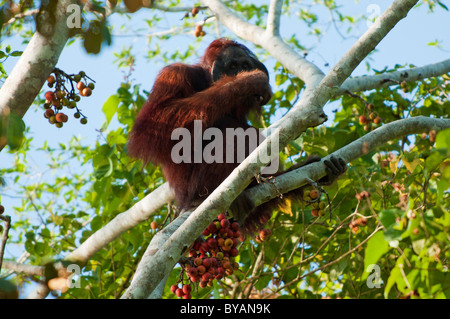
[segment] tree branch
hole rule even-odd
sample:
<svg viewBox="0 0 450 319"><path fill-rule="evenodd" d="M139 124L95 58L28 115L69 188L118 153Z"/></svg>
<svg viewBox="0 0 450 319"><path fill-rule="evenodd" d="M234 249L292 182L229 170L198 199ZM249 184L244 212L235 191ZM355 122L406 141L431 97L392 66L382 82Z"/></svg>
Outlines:
<svg viewBox="0 0 450 319"><path fill-rule="evenodd" d="M7 269L16 273L24 273L31 276L45 276L45 267L43 266L29 265L11 261L5 260L3 265L5 270L6 269Z"/></svg>
<svg viewBox="0 0 450 319"><path fill-rule="evenodd" d="M2 264L3 260L4 250L8 236L11 225L11 217L7 215L6 216L0 215L0 221L3 220L5 224L5 226L3 230L2 236L0 244L0 271L2 268Z"/></svg>
<svg viewBox="0 0 450 319"><path fill-rule="evenodd" d="M410 82L414 82L422 79L439 76L450 72L450 59L448 59L443 61L425 66L401 70L393 72L376 75L350 78L345 81L337 93L340 95L344 94L346 90L353 92L357 92L395 85L402 81Z"/></svg>
<svg viewBox="0 0 450 319"><path fill-rule="evenodd" d="M269 10L267 20L267 32L273 36L279 36L280 34L280 18L282 9L283 1L281 0L272 0L269 6Z"/></svg>

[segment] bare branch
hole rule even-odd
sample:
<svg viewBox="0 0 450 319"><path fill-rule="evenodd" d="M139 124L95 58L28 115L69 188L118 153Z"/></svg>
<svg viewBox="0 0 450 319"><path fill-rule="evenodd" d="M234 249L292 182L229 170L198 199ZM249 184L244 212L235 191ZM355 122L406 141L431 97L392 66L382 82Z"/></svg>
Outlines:
<svg viewBox="0 0 450 319"><path fill-rule="evenodd" d="M2 267L3 256L4 254L4 249L7 241L9 232L11 225L11 217L6 215L7 216L0 215L0 220L3 220L5 224L5 227L4 227L2 236L0 244L0 271Z"/></svg>
<svg viewBox="0 0 450 319"><path fill-rule="evenodd" d="M393 72L370 76L364 76L347 79L340 88L338 93L343 95L346 90L352 92L357 92L395 85L402 81L413 82L427 78L439 76L450 72L450 59L448 59L443 61L425 66L401 70Z"/></svg>
<svg viewBox="0 0 450 319"><path fill-rule="evenodd" d="M4 268L16 273L24 273L28 275L39 276L44 276L45 274L45 268L46 267L42 266L29 265L11 261L5 260L4 263Z"/></svg>
<svg viewBox="0 0 450 319"><path fill-rule="evenodd" d="M270 2L267 23L267 32L272 35L274 36L278 36L280 35L279 30L280 32L280 18L282 9L283 1L281 0L273 0Z"/></svg>

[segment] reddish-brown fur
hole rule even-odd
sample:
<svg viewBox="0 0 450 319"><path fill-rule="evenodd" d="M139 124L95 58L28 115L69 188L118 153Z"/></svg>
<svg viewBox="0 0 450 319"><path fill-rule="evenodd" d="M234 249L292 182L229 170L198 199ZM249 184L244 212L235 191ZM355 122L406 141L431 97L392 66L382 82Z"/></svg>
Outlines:
<svg viewBox="0 0 450 319"><path fill-rule="evenodd" d="M261 101L255 97L262 96L266 103L270 97L271 93L267 75L259 70L242 72L235 76L224 76L214 83L210 75L212 66L221 50L229 46L241 46L230 40L220 39L213 42L207 50L200 64L196 65L189 65L178 63L170 65L162 69L155 82L148 100L138 115L130 136L128 147L129 154L134 157L141 158L145 163L152 162L161 166L167 180L175 193L177 202L180 208L186 208L205 198L228 176L238 163L185 163L175 164L171 158L172 147L179 141L171 141L171 135L173 130L179 127L192 128L193 120L202 120L203 129L214 126L224 131L226 127L234 128L239 127L248 128L246 114L253 108L261 107Z"/></svg>
<svg viewBox="0 0 450 319"><path fill-rule="evenodd" d="M193 120L201 120L203 128L215 127L224 132L226 128L249 128L246 116L251 109L259 110L270 98L272 94L268 81L267 70L245 46L226 39L218 39L211 43L199 64L191 65L177 63L164 67L157 77L149 97L137 117L129 138L128 151L131 156L142 159L145 163L152 162L161 166L165 177L174 191L178 205L181 209L196 206L210 194L232 171L240 163L174 163L171 157L171 150L178 141L171 140L172 132L178 127L186 128L193 132ZM253 231L270 218L273 207L281 203L278 198L257 208L246 206L245 200L233 205L245 211L240 213L249 213L243 224L244 231ZM244 65L236 75L222 75L232 73L222 62L224 54L228 59L235 54L240 58L248 58L254 62L251 67ZM227 48L238 48L227 56ZM215 68L215 63L225 69ZM214 83L213 76L219 77ZM246 155L250 152L247 148Z"/></svg>

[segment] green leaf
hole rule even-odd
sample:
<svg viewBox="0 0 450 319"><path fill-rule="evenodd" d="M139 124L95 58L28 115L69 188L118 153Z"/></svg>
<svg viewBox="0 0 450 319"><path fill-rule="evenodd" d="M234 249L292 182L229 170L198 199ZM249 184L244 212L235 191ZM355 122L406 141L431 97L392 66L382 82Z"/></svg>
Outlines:
<svg viewBox="0 0 450 319"><path fill-rule="evenodd" d="M449 11L448 7L441 2L442 1L437 1L437 2L441 7L447 11Z"/></svg>
<svg viewBox="0 0 450 319"><path fill-rule="evenodd" d="M97 216L93 218L90 224L92 231L94 231L94 232L101 228L103 225L102 217L101 216Z"/></svg>
<svg viewBox="0 0 450 319"><path fill-rule="evenodd" d="M24 138L25 125L23 121L20 117L13 113L12 113L7 116L0 117L0 139L4 139L6 136L6 141L11 150L16 150L20 148L23 142Z"/></svg>
<svg viewBox="0 0 450 319"><path fill-rule="evenodd" d="M446 156L437 150L434 150L427 158L425 161L425 166L427 170L428 168L428 172L430 172L436 169L439 165L446 157Z"/></svg>
<svg viewBox="0 0 450 319"><path fill-rule="evenodd" d="M436 148L440 148L447 149L449 152L450 150L450 128L446 129L445 129L437 133L436 138L436 145L435 143Z"/></svg>
<svg viewBox="0 0 450 319"><path fill-rule="evenodd" d="M10 56L17 57L21 56L23 52L24 51L12 51L14 52L10 53Z"/></svg>
<svg viewBox="0 0 450 319"><path fill-rule="evenodd" d="M378 232L373 236L371 237L367 243L367 246L365 250L364 265L365 271L368 267L368 266L372 264L376 264L380 257L390 250L389 242L385 240L384 232ZM366 279L370 272L364 271L362 278L362 280Z"/></svg>
<svg viewBox="0 0 450 319"><path fill-rule="evenodd" d="M94 173L94 177L97 179L99 179L110 176L112 174L113 170L113 165L112 161L108 156L107 159L107 164L102 165L95 169Z"/></svg>
<svg viewBox="0 0 450 319"><path fill-rule="evenodd" d="M384 233L385 240L389 242L395 240L401 240L403 231L402 228L403 221L401 219L403 211L396 209L387 209L389 210L384 210L380 212L380 220L385 228ZM398 218L400 218L400 222L397 222Z"/></svg>
<svg viewBox="0 0 450 319"><path fill-rule="evenodd" d="M402 255L397 261L395 267L392 269L386 284L384 293L384 297L387 299L389 295L389 293L392 287L402 276L401 271L399 267L400 264L403 264L404 260L404 256Z"/></svg>
<svg viewBox="0 0 450 319"><path fill-rule="evenodd" d="M104 113L106 117L106 122L107 120L106 126L109 124L113 116L117 113L118 107L120 100L118 96L116 95L111 95L104 104L102 108L102 110Z"/></svg>

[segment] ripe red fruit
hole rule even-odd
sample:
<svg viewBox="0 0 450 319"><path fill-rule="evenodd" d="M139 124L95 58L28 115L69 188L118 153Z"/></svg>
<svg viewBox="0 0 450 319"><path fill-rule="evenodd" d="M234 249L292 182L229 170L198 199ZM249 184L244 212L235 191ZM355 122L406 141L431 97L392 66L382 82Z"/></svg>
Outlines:
<svg viewBox="0 0 450 319"><path fill-rule="evenodd" d="M365 115L361 115L359 118L359 122L362 124L366 124L370 121L368 119Z"/></svg>
<svg viewBox="0 0 450 319"><path fill-rule="evenodd" d="M190 269L189 267L188 273L190 277L196 277L198 274L198 269L195 267L191 267Z"/></svg>
<svg viewBox="0 0 450 319"><path fill-rule="evenodd" d="M176 295L179 297L183 297L184 294L182 289L180 288L179 287L176 291Z"/></svg>
<svg viewBox="0 0 450 319"><path fill-rule="evenodd" d="M45 99L49 101L53 101L55 98L55 94L51 91L47 91L45 94Z"/></svg>
<svg viewBox="0 0 450 319"><path fill-rule="evenodd" d="M191 285L187 284L185 285L184 285L182 289L184 294L188 294L190 293L192 289Z"/></svg>
<svg viewBox="0 0 450 319"><path fill-rule="evenodd" d="M380 124L381 122L381 118L379 117L375 117L377 118L373 119L373 123L376 124Z"/></svg>
<svg viewBox="0 0 450 319"><path fill-rule="evenodd" d="M194 243L193 248L193 250L198 251L200 248L202 242L198 240L197 239Z"/></svg>
<svg viewBox="0 0 450 319"><path fill-rule="evenodd" d="M318 217L319 215L319 210L317 209L313 209L312 208L311 213L314 217Z"/></svg>
<svg viewBox="0 0 450 319"><path fill-rule="evenodd" d="M224 269L225 267L225 271L227 269L231 269L232 267L231 263L227 260L223 262L222 265Z"/></svg>
<svg viewBox="0 0 450 319"><path fill-rule="evenodd" d="M197 267L198 266L202 265L202 258L198 257L194 259L194 263Z"/></svg>
<svg viewBox="0 0 450 319"><path fill-rule="evenodd" d="M204 235L205 237L210 235L210 232L208 228L206 228L202 233L203 237Z"/></svg>
<svg viewBox="0 0 450 319"><path fill-rule="evenodd" d="M90 87L85 87L82 91L82 95L87 97L91 95L92 93L92 89L88 88Z"/></svg>
<svg viewBox="0 0 450 319"><path fill-rule="evenodd" d="M159 226L157 222L153 221L152 223L151 221L150 227L151 225L151 229L156 230L158 227Z"/></svg>
<svg viewBox="0 0 450 319"><path fill-rule="evenodd" d="M222 277L225 273L225 268L223 267L218 267L217 270L218 275L222 275Z"/></svg>
<svg viewBox="0 0 450 319"><path fill-rule="evenodd" d="M228 219L222 219L220 223L222 225L220 226L224 228L228 228L230 227L230 223Z"/></svg>
<svg viewBox="0 0 450 319"><path fill-rule="evenodd" d="M76 86L79 91L82 91L86 86L83 82L79 81L81 82L78 82Z"/></svg>
<svg viewBox="0 0 450 319"><path fill-rule="evenodd" d="M199 33L203 31L203 26L199 24L200 25L196 25L195 28L195 33L198 34L196 33L201 34Z"/></svg>
<svg viewBox="0 0 450 319"><path fill-rule="evenodd" d="M208 271L213 277L217 275L217 267L210 267L208 270Z"/></svg>
<svg viewBox="0 0 450 319"><path fill-rule="evenodd" d="M217 243L217 240L214 238L208 238L207 243L210 248L212 248L216 247Z"/></svg>
<svg viewBox="0 0 450 319"><path fill-rule="evenodd" d="M56 80L54 76L53 75L49 75L47 79L47 81L50 85L51 84L55 83Z"/></svg>
<svg viewBox="0 0 450 319"><path fill-rule="evenodd" d="M209 258L205 258L204 260L203 258L203 266L207 268L209 268L211 266L211 262Z"/></svg>
<svg viewBox="0 0 450 319"><path fill-rule="evenodd" d="M195 8L192 8L191 12L194 18L199 12L199 8L197 7L193 7Z"/></svg>
<svg viewBox="0 0 450 319"><path fill-rule="evenodd" d="M238 222L234 222L231 224L231 228L235 231L238 231L240 227Z"/></svg>
<svg viewBox="0 0 450 319"><path fill-rule="evenodd" d="M55 115L55 117L56 121L62 123L67 122L68 118L69 117L65 114L60 112Z"/></svg>
<svg viewBox="0 0 450 319"><path fill-rule="evenodd" d="M222 213L218 215L218 220L220 221L224 219L226 219L226 214L224 213Z"/></svg>
<svg viewBox="0 0 450 319"><path fill-rule="evenodd" d="M264 229L260 231L259 236L262 241L264 241L268 239L272 233L273 232L269 229Z"/></svg>
<svg viewBox="0 0 450 319"><path fill-rule="evenodd" d="M176 291L178 288L178 286L176 285L172 285L170 288L170 289L172 293L176 293Z"/></svg>
<svg viewBox="0 0 450 319"><path fill-rule="evenodd" d="M192 298L190 293L185 294L187 293L185 293L182 297L184 299L191 299Z"/></svg>
<svg viewBox="0 0 450 319"><path fill-rule="evenodd" d="M208 272L207 272L203 274L201 280L207 282L211 279L212 279L212 274L211 274Z"/></svg>
<svg viewBox="0 0 450 319"><path fill-rule="evenodd" d="M199 275L203 275L206 271L206 270L205 266L201 265L197 267L197 270Z"/></svg>
<svg viewBox="0 0 450 319"><path fill-rule="evenodd" d="M209 250L209 246L207 242L203 242L200 247L199 249L200 253L206 254Z"/></svg>
<svg viewBox="0 0 450 319"><path fill-rule="evenodd" d="M232 248L229 253L231 257L236 257L238 254L238 250L236 248Z"/></svg>

